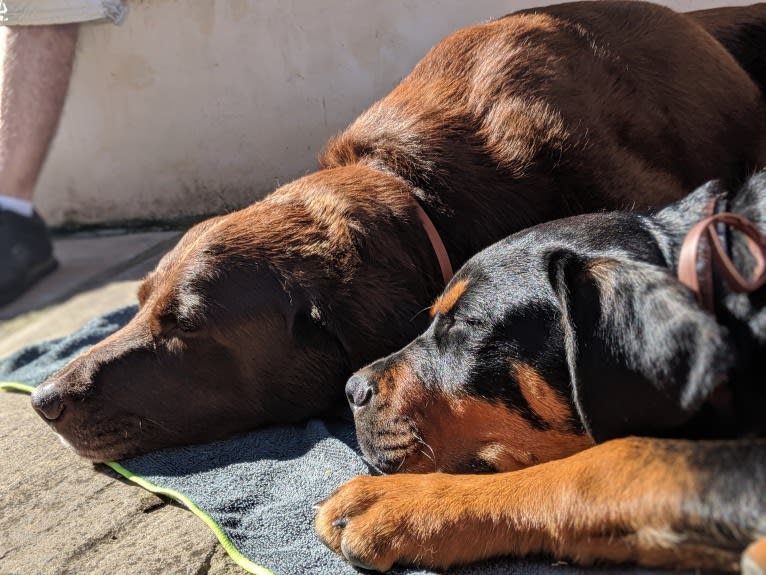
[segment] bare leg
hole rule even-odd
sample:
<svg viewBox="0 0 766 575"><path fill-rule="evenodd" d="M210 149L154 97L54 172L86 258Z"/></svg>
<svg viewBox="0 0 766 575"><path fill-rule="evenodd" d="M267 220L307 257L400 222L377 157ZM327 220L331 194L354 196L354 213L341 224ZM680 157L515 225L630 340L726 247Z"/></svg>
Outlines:
<svg viewBox="0 0 766 575"><path fill-rule="evenodd" d="M52 26L30 26L0 27L0 194L31 201L36 183L56 129L65 99L71 75L79 24Z"/></svg>
<svg viewBox="0 0 766 575"><path fill-rule="evenodd" d="M75 24L53 26L34 26L0 27L0 197L6 209L0 209L0 306L5 305L17 297L36 281L54 269L57 264L52 252L51 240L44 222L32 209L31 204L36 184L58 124L70 80L79 26Z"/></svg>

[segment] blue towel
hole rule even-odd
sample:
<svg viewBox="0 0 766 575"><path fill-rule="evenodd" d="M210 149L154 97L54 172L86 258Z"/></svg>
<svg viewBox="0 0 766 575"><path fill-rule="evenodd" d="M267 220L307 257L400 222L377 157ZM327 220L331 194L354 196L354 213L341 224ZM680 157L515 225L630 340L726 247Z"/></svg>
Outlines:
<svg viewBox="0 0 766 575"><path fill-rule="evenodd" d="M313 532L313 504L356 475L369 473L356 443L351 421L314 419L298 425L275 426L210 444L167 449L119 462L114 468L131 479L152 490L167 490L208 522L231 555L241 566L254 573L297 574L338 575L359 573L320 543ZM37 385L83 350L115 331L128 322L135 312L134 305L95 319L70 336L29 346L0 362L0 380ZM558 564L544 559L538 562L501 559L449 571L457 575L523 574L528 575L578 575L594 571ZM616 570L598 569L599 574L650 572L634 568ZM422 574L428 571L400 569L397 573Z"/></svg>

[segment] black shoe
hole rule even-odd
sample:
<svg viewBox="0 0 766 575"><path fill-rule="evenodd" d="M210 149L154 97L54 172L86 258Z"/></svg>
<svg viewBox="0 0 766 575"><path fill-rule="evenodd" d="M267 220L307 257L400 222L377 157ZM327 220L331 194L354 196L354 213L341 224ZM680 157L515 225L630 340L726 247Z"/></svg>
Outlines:
<svg viewBox="0 0 766 575"><path fill-rule="evenodd" d="M55 269L58 263L53 256L50 234L43 220L35 213L30 217L23 216L14 212L0 208L0 308L18 297L35 282Z"/></svg>

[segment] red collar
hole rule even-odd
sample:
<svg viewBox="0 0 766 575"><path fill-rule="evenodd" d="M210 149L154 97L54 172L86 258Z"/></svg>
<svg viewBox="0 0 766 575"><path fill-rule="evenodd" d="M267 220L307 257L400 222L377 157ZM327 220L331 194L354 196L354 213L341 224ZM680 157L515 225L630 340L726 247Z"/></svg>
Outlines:
<svg viewBox="0 0 766 575"><path fill-rule="evenodd" d="M421 223L427 235L438 260L445 285L450 281L453 276L453 270L448 253L441 238L432 221L420 205L416 199L414 202L416 212Z"/></svg>
<svg viewBox="0 0 766 575"><path fill-rule="evenodd" d="M733 292L742 293L755 291L766 283L766 239L754 223L739 215L729 212L715 213L717 199L710 200L705 210L705 218L692 227L685 238L681 248L678 266L678 277L681 282L695 292L698 302L709 311L714 312L713 285L713 267L715 266ZM744 234L748 248L755 261L755 267L750 280L745 279L739 272L721 243L715 226L718 222L731 226Z"/></svg>

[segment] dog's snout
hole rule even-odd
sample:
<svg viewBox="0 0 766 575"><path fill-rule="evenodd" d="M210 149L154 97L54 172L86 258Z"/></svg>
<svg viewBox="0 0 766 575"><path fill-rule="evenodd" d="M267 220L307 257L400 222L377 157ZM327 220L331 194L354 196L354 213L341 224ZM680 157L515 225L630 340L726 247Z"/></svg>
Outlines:
<svg viewBox="0 0 766 575"><path fill-rule="evenodd" d="M347 398L352 408L360 408L366 405L372 397L373 393L373 388L370 379L361 373L357 373L350 378L347 383L345 389Z"/></svg>
<svg viewBox="0 0 766 575"><path fill-rule="evenodd" d="M36 388L31 397L31 401L33 408L41 414L46 420L53 421L59 418L64 410L65 406L64 400L59 386L54 382L43 384Z"/></svg>

